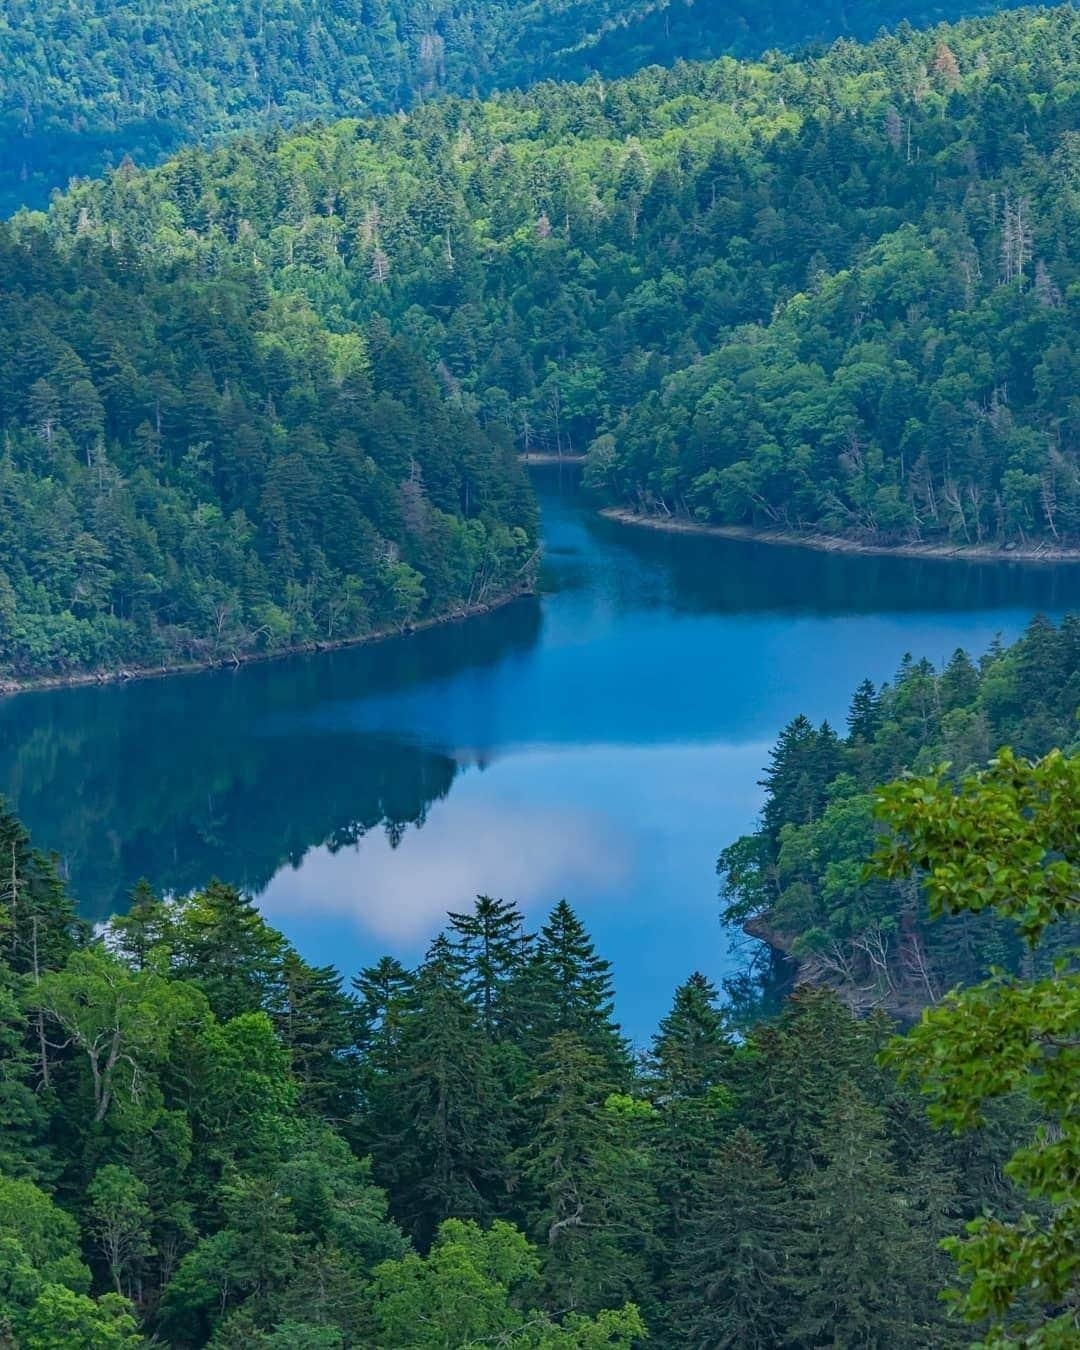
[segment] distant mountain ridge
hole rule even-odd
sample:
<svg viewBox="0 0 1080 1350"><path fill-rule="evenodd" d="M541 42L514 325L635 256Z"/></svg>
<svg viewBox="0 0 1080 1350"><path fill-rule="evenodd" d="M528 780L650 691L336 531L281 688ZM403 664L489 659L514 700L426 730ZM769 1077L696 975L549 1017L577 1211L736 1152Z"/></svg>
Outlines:
<svg viewBox="0 0 1080 1350"><path fill-rule="evenodd" d="M919 25L1000 8L999 0L971 0L938 5L879 0L853 6L845 0L787 4L749 0L677 0L671 5L648 0L536 0L522 5L500 0L220 0L103 0L76 6L65 0L7 0L0 15L0 212L40 203L73 175L97 174L129 153L140 163L153 163L179 146L231 130L345 115L366 115L411 107L436 93L479 94L547 78L580 79L595 71L609 78L649 64L829 41L839 36L870 37L880 27L907 19Z"/></svg>

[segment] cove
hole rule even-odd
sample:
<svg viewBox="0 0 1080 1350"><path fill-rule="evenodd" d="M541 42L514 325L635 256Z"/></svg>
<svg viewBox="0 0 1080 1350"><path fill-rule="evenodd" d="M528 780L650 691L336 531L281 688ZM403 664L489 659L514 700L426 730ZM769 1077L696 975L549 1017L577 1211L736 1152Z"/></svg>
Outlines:
<svg viewBox="0 0 1080 1350"><path fill-rule="evenodd" d="M129 888L143 876L159 891L183 892L217 876L244 886L308 959L353 973L385 952L416 962L450 909L465 908L477 892L517 899L534 927L562 896L572 902L614 968L621 1021L635 1039L646 1040L680 980L697 967L718 982L745 959L718 923L714 863L718 851L751 824L761 800L757 782L778 729L799 712L842 725L851 692L862 678L888 679L906 652L942 663L958 645L981 654L997 635L1011 639L1037 611L1057 617L1080 604L1080 567L842 555L641 529L600 518L581 497L572 470L535 469L546 550L541 595L478 618L381 644L160 681L26 694L0 703L0 787L41 846L55 852L85 915L98 920L124 905Z"/></svg>

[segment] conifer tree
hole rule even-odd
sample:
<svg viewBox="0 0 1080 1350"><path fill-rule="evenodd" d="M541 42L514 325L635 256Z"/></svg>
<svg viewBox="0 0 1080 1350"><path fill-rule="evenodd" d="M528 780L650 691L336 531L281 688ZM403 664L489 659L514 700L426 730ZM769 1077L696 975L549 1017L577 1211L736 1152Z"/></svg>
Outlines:
<svg viewBox="0 0 1080 1350"><path fill-rule="evenodd" d="M614 1020L611 965L596 954L595 948L584 927L568 903L563 899L555 908L540 933L536 962L531 973L535 979L536 1021L534 1027L534 1040L541 1045L558 1032L573 1031L591 1051L602 1055L614 1082L624 1082L629 1071L629 1058L625 1042Z"/></svg>
<svg viewBox="0 0 1080 1350"><path fill-rule="evenodd" d="M646 1104L615 1094L606 1058L592 1051L574 1031L558 1032L541 1058L531 1094L539 1110L529 1141L516 1157L526 1189L529 1224L541 1248L550 1305L588 1312L631 1298L644 1305L650 1301L648 1271L656 1209L646 1137L651 1111Z"/></svg>
<svg viewBox="0 0 1080 1350"><path fill-rule="evenodd" d="M848 1078L869 1093L881 1092L881 1079L874 1067L874 1056L886 1041L891 1025L881 1014L860 1021L831 991L804 986L797 989L779 1017L754 1029L748 1039L749 1055L740 1058L736 1087L746 1095L740 1117L762 1142L785 1180L813 1165L841 1084Z"/></svg>
<svg viewBox="0 0 1080 1350"><path fill-rule="evenodd" d="M291 1053L293 1072L301 1084L301 1102L327 1120L342 1123L354 1114L357 1104L354 1085L356 1078L356 1006L343 991L341 977L332 966L311 967L290 949L280 963L281 1002L274 1019L281 1041Z"/></svg>
<svg viewBox="0 0 1080 1350"><path fill-rule="evenodd" d="M214 880L204 890L182 902L177 917L174 940L178 969L204 991L215 1014L224 1021L243 1013L273 1009L279 1002L281 961L285 946L282 936L267 925L252 902L233 887Z"/></svg>
<svg viewBox="0 0 1080 1350"><path fill-rule="evenodd" d="M853 697L847 717L848 734L851 742L863 741L869 743L873 740L881 723L881 700L872 681L866 678L858 687Z"/></svg>
<svg viewBox="0 0 1080 1350"><path fill-rule="evenodd" d="M450 929L455 936L451 941L464 966L464 987L467 995L477 1008L485 1032L493 1039L503 1028L508 1013L505 996L507 987L529 954L533 938L524 931L522 913L514 903L478 895L472 913L450 913Z"/></svg>
<svg viewBox="0 0 1080 1350"><path fill-rule="evenodd" d="M676 1343L690 1350L717 1350L721 1347L767 1350L783 1342L792 1307L785 1285L785 1241L794 1219L795 1205L758 1139L740 1127L717 1154L693 1212L687 1216L679 1232L670 1283L667 1321Z"/></svg>
<svg viewBox="0 0 1080 1350"><path fill-rule="evenodd" d="M813 1148L822 1165L802 1175L799 1191L798 1220L786 1243L787 1269L782 1282L795 1305L783 1339L799 1346L844 1345L918 1350L931 1343L926 1318L935 1294L918 1282L925 1268L918 1239L913 1231L903 1185L893 1163L881 1115L851 1083L844 1084ZM932 1234L922 1239L930 1246Z"/></svg>
<svg viewBox="0 0 1080 1350"><path fill-rule="evenodd" d="M51 861L32 847L27 832L18 819L4 808L0 799L0 950L13 970L37 979L44 971L60 969L76 944L85 935L85 927L77 921L75 908Z"/></svg>
<svg viewBox="0 0 1080 1350"><path fill-rule="evenodd" d="M675 993L672 1009L662 1020L648 1060L651 1095L657 1110L652 1122L655 1180L663 1210L662 1229L666 1241L676 1241L696 1208L721 1137L730 1127L733 1048L725 1032L724 1015L715 1005L717 990L706 977L696 971Z"/></svg>
<svg viewBox="0 0 1080 1350"><path fill-rule="evenodd" d="M372 1141L377 1177L389 1189L396 1214L421 1243L429 1241L437 1225L449 1216L489 1218L496 1200L505 1193L508 1144L504 1103L493 1072L491 1046L463 986L459 963L445 935L434 941L417 975L411 1010L402 1026L400 1055L396 1070L381 1089L389 1094L391 1113L402 1123L403 1133L397 1138Z"/></svg>

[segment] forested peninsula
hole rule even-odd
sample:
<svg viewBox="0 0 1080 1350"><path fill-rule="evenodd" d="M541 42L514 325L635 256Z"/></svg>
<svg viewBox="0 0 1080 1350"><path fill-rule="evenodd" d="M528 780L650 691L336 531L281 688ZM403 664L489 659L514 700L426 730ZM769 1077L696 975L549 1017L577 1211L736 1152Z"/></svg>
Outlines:
<svg viewBox="0 0 1080 1350"><path fill-rule="evenodd" d="M909 1019L958 984L969 985L989 977L994 968L1031 969L1021 929L991 911L930 923L918 889L909 879L867 878L864 866L882 832L875 811L877 785L903 772L928 773L946 763L953 779L986 763L1002 744L1035 759L1056 747L1080 752L1080 619L1071 614L1057 627L1040 617L1013 646L994 645L978 662L959 649L941 670L926 660L905 659L893 680L878 688L865 680L853 694L845 729L799 717L784 728L772 752L762 785L767 792L758 830L725 847L718 864L727 922L741 925L799 963L800 978L833 987L856 1009L882 1007ZM1045 970L1080 937L1075 924L1059 932L1060 945L1045 944L1039 959Z"/></svg>
<svg viewBox="0 0 1080 1350"><path fill-rule="evenodd" d="M0 468L0 675L17 684L35 677L228 661L391 630L489 604L529 586L535 545L535 505L511 445L443 396L426 365L407 344L384 329L332 331L300 296L275 296L251 267L225 267L208 277L186 261L155 269L130 252L88 242L66 252L44 235L0 231L0 400L7 414Z"/></svg>

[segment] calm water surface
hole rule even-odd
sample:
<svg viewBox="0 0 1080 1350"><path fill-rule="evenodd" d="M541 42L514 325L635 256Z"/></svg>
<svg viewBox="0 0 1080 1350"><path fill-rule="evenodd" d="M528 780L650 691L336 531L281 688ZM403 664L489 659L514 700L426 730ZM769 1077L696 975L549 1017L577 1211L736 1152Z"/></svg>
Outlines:
<svg viewBox="0 0 1080 1350"><path fill-rule="evenodd" d="M998 633L1011 638L1037 610L1057 616L1080 603L1080 569L842 556L651 532L602 521L554 471L538 473L547 549L543 596L485 617L376 646L166 681L28 695L0 703L0 785L42 846L56 851L87 916L106 917L141 875L162 891L185 891L216 875L252 890L267 916L314 962L333 962L349 975L384 952L418 960L447 910L465 907L477 892L517 899L535 924L561 896L570 899L615 967L621 1018L635 1038L647 1037L678 982L696 966L718 981L742 961L718 923L714 862L719 849L751 825L761 799L756 782L778 729L799 711L842 724L851 691L863 677L888 678L906 652L943 662L959 644L981 653Z"/></svg>

